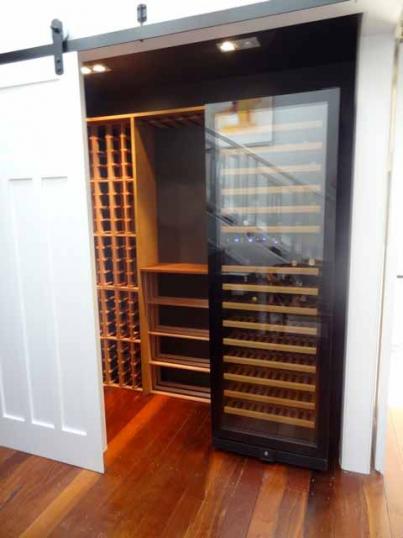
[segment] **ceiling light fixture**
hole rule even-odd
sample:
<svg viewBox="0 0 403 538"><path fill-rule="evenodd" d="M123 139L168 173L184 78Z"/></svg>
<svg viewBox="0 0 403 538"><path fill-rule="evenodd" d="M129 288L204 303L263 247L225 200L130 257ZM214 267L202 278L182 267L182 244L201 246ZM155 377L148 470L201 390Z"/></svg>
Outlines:
<svg viewBox="0 0 403 538"><path fill-rule="evenodd" d="M110 71L111 69L107 66L103 64L95 64L91 65L85 65L81 66L81 73L85 75L93 74L98 73L104 73Z"/></svg>
<svg viewBox="0 0 403 538"><path fill-rule="evenodd" d="M218 47L221 52L230 52L236 50L236 47L234 42L230 41L225 41L216 45L218 46Z"/></svg>
<svg viewBox="0 0 403 538"><path fill-rule="evenodd" d="M256 36L232 40L227 40L216 44L218 48L221 52L228 52L256 48L260 47L260 42Z"/></svg>
<svg viewBox="0 0 403 538"><path fill-rule="evenodd" d="M92 67L92 71L96 73L102 73L107 71L107 67L105 65L101 64L94 64Z"/></svg>

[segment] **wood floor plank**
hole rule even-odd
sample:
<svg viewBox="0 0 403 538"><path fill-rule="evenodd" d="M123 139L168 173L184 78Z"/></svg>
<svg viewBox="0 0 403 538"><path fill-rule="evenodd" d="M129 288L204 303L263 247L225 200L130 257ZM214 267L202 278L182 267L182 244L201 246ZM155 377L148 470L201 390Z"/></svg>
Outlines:
<svg viewBox="0 0 403 538"><path fill-rule="evenodd" d="M304 522L308 498L308 494L311 475L311 470L289 467L287 469L287 477L285 489L280 505L274 536L293 538L299 538L303 536Z"/></svg>
<svg viewBox="0 0 403 538"><path fill-rule="evenodd" d="M0 470L3 463L7 460L13 455L14 455L16 451L13 450L5 447L0 447Z"/></svg>
<svg viewBox="0 0 403 538"><path fill-rule="evenodd" d="M244 462L239 456L216 451L218 452L212 452L208 467L206 479L206 490L205 497L186 532L184 538L207 538L219 536L218 532L221 520L225 514L226 506L240 477Z"/></svg>
<svg viewBox="0 0 403 538"><path fill-rule="evenodd" d="M80 469L57 462L34 456L29 456L24 459L2 483L0 491L0 536L20 536L32 523L63 490L80 471Z"/></svg>
<svg viewBox="0 0 403 538"><path fill-rule="evenodd" d="M192 404L193 410L168 447L160 465L156 466L147 477L147 482L128 508L116 531L121 533L130 532L135 536L140 536L144 538L152 538L160 536L172 511L186 489L187 476L199 470L194 466L198 463L194 457L193 452L196 446L202 444L207 448L210 443L209 428L207 412L208 407L204 404ZM167 492L167 495L159 495L163 491Z"/></svg>
<svg viewBox="0 0 403 538"><path fill-rule="evenodd" d="M254 459L245 459L239 480L232 494L224 515L218 527L218 535L222 538L242 538L246 537L256 502L257 497L261 487L264 471L266 464Z"/></svg>
<svg viewBox="0 0 403 538"><path fill-rule="evenodd" d="M90 471L82 470L75 476L69 484L25 530L21 535L21 538L43 538L50 535L58 523L71 509L77 502L94 484L99 479L99 475Z"/></svg>
<svg viewBox="0 0 403 538"><path fill-rule="evenodd" d="M277 465L267 465L264 471L263 479L247 534L247 538L276 538L275 534L279 515L279 510L285 493L287 481L287 470L285 466Z"/></svg>
<svg viewBox="0 0 403 538"><path fill-rule="evenodd" d="M400 449L396 431L403 428L403 422L398 422L398 417L392 411L389 416L387 432L386 453L385 465L384 484L388 514L390 523L392 538L403 538L403 458Z"/></svg>
<svg viewBox="0 0 403 538"><path fill-rule="evenodd" d="M376 473L366 476L343 472L336 467L327 473L316 473L288 466L266 464L234 454L213 450L211 444L209 406L204 403L192 402L161 396L146 396L121 389L107 389L105 397L109 443L106 455L106 474L101 475L0 447L0 537L64 537L121 536L150 538L403 538L403 410L391 413L392 424L388 431L386 477Z"/></svg>
<svg viewBox="0 0 403 538"><path fill-rule="evenodd" d="M387 506L383 477L378 472L374 472L367 476L360 477L362 490L366 505L366 510L368 526L369 536L372 537L392 538L389 516ZM400 532L400 536L403 536L403 527Z"/></svg>
<svg viewBox="0 0 403 538"><path fill-rule="evenodd" d="M327 537L334 537L334 532L335 522L334 523L335 512L334 507L335 489L334 485L337 471L337 469L332 469L327 473L319 472L313 472L311 476L309 492L308 493L308 501L304 525L304 532L303 534L305 538Z"/></svg>
<svg viewBox="0 0 403 538"><path fill-rule="evenodd" d="M104 393L105 395L105 405L108 410L107 431L107 439L109 443L139 412L149 401L151 396L143 396L141 392L137 391L120 389L120 390L114 387L105 387Z"/></svg>
<svg viewBox="0 0 403 538"><path fill-rule="evenodd" d="M185 414L189 413L189 405L182 400L160 397L154 399L141 411L146 413L148 407L153 405L154 401L164 402L162 406L132 437L126 427L126 433L122 437L118 435L111 444L112 457L107 452L107 472L88 492L85 497L60 523L55 529L54 536L70 536L73 531L78 536L90 536L104 533L108 535L117 528L123 516L129 509L131 501L141 495L142 485L146 483L149 475L161 459L176 431L180 428Z"/></svg>
<svg viewBox="0 0 403 538"><path fill-rule="evenodd" d="M336 474L334 484L335 491L334 494L334 499L332 504L334 512L334 536L353 536L357 538L367 538L369 536L369 529L367 508L361 485L360 475L353 473L340 471Z"/></svg>

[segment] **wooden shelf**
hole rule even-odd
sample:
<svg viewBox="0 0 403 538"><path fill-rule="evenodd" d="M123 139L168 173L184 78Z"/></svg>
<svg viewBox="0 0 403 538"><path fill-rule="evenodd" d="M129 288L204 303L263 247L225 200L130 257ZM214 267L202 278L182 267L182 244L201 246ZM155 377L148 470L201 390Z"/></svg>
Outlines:
<svg viewBox="0 0 403 538"><path fill-rule="evenodd" d="M203 264L177 263L160 263L157 264L141 268L141 271L145 272L154 273L161 273L184 274L207 274L207 265Z"/></svg>
<svg viewBox="0 0 403 538"><path fill-rule="evenodd" d="M141 342L140 338L132 338L126 337L105 335L101 335L100 338L102 340L109 340L113 341L122 342L135 343L140 344Z"/></svg>
<svg viewBox="0 0 403 538"><path fill-rule="evenodd" d="M102 237L111 238L115 237L128 238L136 238L136 234L134 233L122 233L116 232L116 233L94 232L93 236L94 235L96 237Z"/></svg>
<svg viewBox="0 0 403 538"><path fill-rule="evenodd" d="M250 146L246 144L240 148L224 148L220 150L225 153L232 154L249 154L253 153L257 154L266 153L301 152L317 151L323 149L323 142L304 142L302 143L297 143L283 144L254 146Z"/></svg>
<svg viewBox="0 0 403 538"><path fill-rule="evenodd" d="M149 334L155 336L174 337L178 338L196 340L205 341L209 341L209 330L189 328L169 326L159 326L149 331Z"/></svg>
<svg viewBox="0 0 403 538"><path fill-rule="evenodd" d="M224 406L224 413L262 420L313 429L315 426L314 412L307 410L293 410L289 408L284 408L248 402L231 401Z"/></svg>
<svg viewBox="0 0 403 538"><path fill-rule="evenodd" d="M317 308L304 307L286 306L270 305L254 303L224 301L222 304L225 309L237 310L246 311L251 311L264 312L286 314L296 315L317 316L319 312Z"/></svg>
<svg viewBox="0 0 403 538"><path fill-rule="evenodd" d="M229 355L224 355L224 363L254 366L275 369L287 370L295 372L311 373L312 374L316 373L316 368L315 364L309 363L306 361L299 359L298 355L292 356L292 360L285 358L282 360L270 358L271 359L263 358L259 358L259 355L244 357L246 356Z"/></svg>
<svg viewBox="0 0 403 538"><path fill-rule="evenodd" d="M163 389L158 386L152 389L150 393L155 394L166 396L204 403L210 403L210 392L203 393L199 393L198 391L189 391L187 392L178 390L175 386L170 389Z"/></svg>
<svg viewBox="0 0 403 538"><path fill-rule="evenodd" d="M158 357L151 359L150 364L154 366L164 367L185 370L203 372L210 373L209 361L192 357L188 357L177 355L163 355L165 356Z"/></svg>
<svg viewBox="0 0 403 538"><path fill-rule="evenodd" d="M222 215L245 214L315 214L319 214L321 210L321 205L279 205L275 206L252 206L240 207L222 208Z"/></svg>
<svg viewBox="0 0 403 538"><path fill-rule="evenodd" d="M284 333L316 336L318 335L318 331L316 327L309 327L288 325L272 324L267 323L253 322L237 320L229 320L223 319L223 327L246 329Z"/></svg>
<svg viewBox="0 0 403 538"><path fill-rule="evenodd" d="M287 372L275 370L271 370L266 368L257 368L249 366L240 365L230 366L230 370L224 373L224 379L226 380L259 385L289 389L314 393L316 389L315 378L309 374L298 374L291 372Z"/></svg>
<svg viewBox="0 0 403 538"><path fill-rule="evenodd" d="M227 337L222 340L225 345L239 347L247 348L268 350L275 351L281 351L295 353L299 353L311 355L316 355L318 349L314 346L309 346L289 344L276 343L268 341L255 340L249 339L244 339L229 337Z"/></svg>
<svg viewBox="0 0 403 538"><path fill-rule="evenodd" d="M148 301L149 304L165 306L190 307L188 308L199 308L208 309L208 300L200 298L176 297L170 297L160 296L158 297L152 298Z"/></svg>
<svg viewBox="0 0 403 538"><path fill-rule="evenodd" d="M260 174L281 174L285 173L306 172L319 172L323 169L320 164L313 163L311 164L289 165L248 167L236 168L226 168L221 171L221 174L226 176Z"/></svg>
<svg viewBox="0 0 403 538"><path fill-rule="evenodd" d="M224 291L243 291L260 292L271 293L284 294L303 295L318 296L318 288L306 287L301 286L301 287L288 286L270 285L248 284L234 284L226 283L222 286Z"/></svg>
<svg viewBox="0 0 403 538"><path fill-rule="evenodd" d="M101 290L112 291L125 291L130 292L137 293L139 289L137 286L127 286L108 284L97 284L97 288Z"/></svg>
<svg viewBox="0 0 403 538"><path fill-rule="evenodd" d="M220 230L224 233L274 233L285 233L289 234L293 233L298 234L309 234L313 233L315 234L320 233L320 226L304 226L300 225L298 226L222 226Z"/></svg>
<svg viewBox="0 0 403 538"><path fill-rule="evenodd" d="M231 135L249 134L262 132L275 131L288 131L323 128L323 122L320 120L310 120L312 121L296 122L291 122L280 124L276 124L270 125L269 129L267 125L261 126L233 126L230 130L229 128L218 131L225 136Z"/></svg>
<svg viewBox="0 0 403 538"><path fill-rule="evenodd" d="M235 399L247 400L260 403L273 404L311 410L315 410L315 395L312 393L272 387L267 387L234 382L227 382L224 391L224 396Z"/></svg>
<svg viewBox="0 0 403 538"><path fill-rule="evenodd" d="M276 194L299 193L317 193L321 192L321 186L317 184L307 184L305 185L296 185L274 186L266 186L244 187L229 187L221 189L221 193L224 195L242 195L269 194Z"/></svg>
<svg viewBox="0 0 403 538"><path fill-rule="evenodd" d="M252 273L273 274L283 274L306 275L319 276L319 268L315 267L279 266L258 266L246 265L248 266L240 265L223 265L221 269L223 273L243 273L248 274Z"/></svg>

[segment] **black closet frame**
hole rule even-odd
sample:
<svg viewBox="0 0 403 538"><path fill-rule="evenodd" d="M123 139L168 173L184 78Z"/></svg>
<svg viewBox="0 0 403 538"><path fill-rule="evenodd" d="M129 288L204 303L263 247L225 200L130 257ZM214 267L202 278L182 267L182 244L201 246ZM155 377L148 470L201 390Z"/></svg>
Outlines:
<svg viewBox="0 0 403 538"><path fill-rule="evenodd" d="M0 53L0 65L54 55L60 59L63 52L82 52L105 47L119 45L177 34L244 22L265 17L274 16L348 2L350 0L270 0L267 1L229 9L151 24L146 24L132 28L70 40L65 38L61 43L49 44L23 49ZM136 7L133 3L133 22L137 20ZM53 40L53 35L50 30L49 38ZM49 21L49 28L51 29L53 22ZM130 20L130 12L126 16ZM58 24L62 25L62 21L57 21Z"/></svg>

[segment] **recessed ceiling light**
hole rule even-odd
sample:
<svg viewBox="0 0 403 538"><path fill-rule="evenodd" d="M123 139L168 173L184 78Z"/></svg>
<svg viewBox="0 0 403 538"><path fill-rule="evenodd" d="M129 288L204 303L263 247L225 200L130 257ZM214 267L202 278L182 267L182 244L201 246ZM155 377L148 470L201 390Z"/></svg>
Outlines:
<svg viewBox="0 0 403 538"><path fill-rule="evenodd" d="M85 75L100 73L104 73L112 70L107 66L103 64L94 64L92 65L83 65L81 68L81 73Z"/></svg>
<svg viewBox="0 0 403 538"><path fill-rule="evenodd" d="M217 46L221 52L226 52L250 49L260 47L260 43L257 37L254 36L250 37L232 40L227 40L223 42L217 44Z"/></svg>
<svg viewBox="0 0 403 538"><path fill-rule="evenodd" d="M92 67L92 71L96 73L102 73L107 71L107 67L105 65L101 64L94 64Z"/></svg>
<svg viewBox="0 0 403 538"><path fill-rule="evenodd" d="M236 50L236 46L235 46L234 42L230 41L224 41L224 42L217 44L218 48L222 51L220 52L228 52Z"/></svg>

